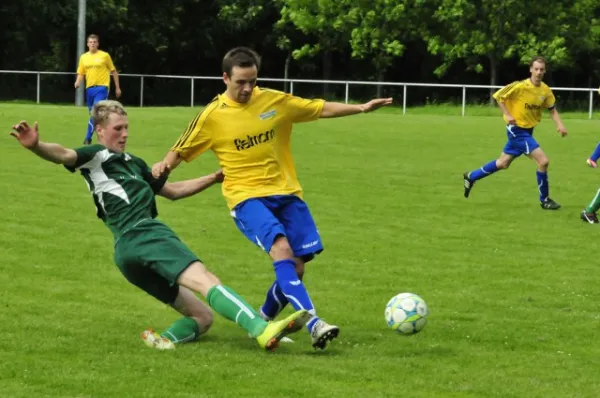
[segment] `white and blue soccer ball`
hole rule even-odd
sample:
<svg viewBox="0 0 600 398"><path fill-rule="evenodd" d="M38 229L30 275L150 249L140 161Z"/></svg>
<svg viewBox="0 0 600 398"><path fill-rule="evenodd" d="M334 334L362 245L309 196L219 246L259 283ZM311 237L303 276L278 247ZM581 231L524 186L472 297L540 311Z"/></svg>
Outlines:
<svg viewBox="0 0 600 398"><path fill-rule="evenodd" d="M428 307L425 301L418 295L411 293L400 293L390 299L385 308L385 319L388 326L400 334L407 335L411 335L417 333L423 329L427 322L427 317L429 313Z"/></svg>

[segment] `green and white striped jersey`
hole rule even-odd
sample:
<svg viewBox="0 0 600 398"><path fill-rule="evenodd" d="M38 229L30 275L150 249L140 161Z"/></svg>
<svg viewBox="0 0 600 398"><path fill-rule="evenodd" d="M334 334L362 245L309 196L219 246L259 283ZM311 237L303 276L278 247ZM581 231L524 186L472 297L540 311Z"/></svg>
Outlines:
<svg viewBox="0 0 600 398"><path fill-rule="evenodd" d="M158 215L156 207L155 194L159 192L165 183L167 178L157 180L152 177L151 170L143 160L128 153L120 153L114 152L101 145L91 145L75 149L78 158L74 167L64 166L71 172L79 170L85 179L89 189L92 194L97 211L97 215L111 231L116 239L124 232L133 227L144 220L154 218Z"/></svg>

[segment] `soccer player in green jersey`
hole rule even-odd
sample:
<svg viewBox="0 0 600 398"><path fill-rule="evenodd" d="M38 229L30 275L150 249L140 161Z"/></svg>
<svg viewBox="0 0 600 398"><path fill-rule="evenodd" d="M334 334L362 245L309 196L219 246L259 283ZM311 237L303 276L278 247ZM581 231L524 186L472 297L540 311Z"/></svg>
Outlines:
<svg viewBox="0 0 600 398"><path fill-rule="evenodd" d="M129 127L126 111L118 101L104 101L97 102L92 109L92 117L100 144L69 149L57 144L40 141L37 121L32 128L25 120L14 125L12 135L25 147L41 158L64 166L72 172L79 170L86 181L93 196L98 216L114 235L114 259L119 269L128 281L184 315L160 335L150 329L142 332L142 338L147 345L163 350L175 348L176 344L195 340L212 325L212 313L194 293L203 294L212 309L224 317L237 323L256 339L260 346L271 351L277 348L282 337L301 329L310 317L306 310L298 311L282 321L267 322L241 297L231 288L223 285L187 247L170 228L156 219L157 214L155 194L175 200L196 194L224 179L221 171L200 178L170 183L164 178L154 179L150 169L143 160L125 151Z"/></svg>

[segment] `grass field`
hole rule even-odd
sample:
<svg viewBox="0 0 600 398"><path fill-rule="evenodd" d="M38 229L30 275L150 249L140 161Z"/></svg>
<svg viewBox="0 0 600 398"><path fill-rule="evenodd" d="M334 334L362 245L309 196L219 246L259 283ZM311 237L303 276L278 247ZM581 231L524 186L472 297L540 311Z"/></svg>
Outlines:
<svg viewBox="0 0 600 398"><path fill-rule="evenodd" d="M403 116L392 110L379 113L298 125L294 135L294 154L300 179L325 244L326 251L307 267L305 281L320 315L341 327L340 337L325 352L313 352L308 333L298 334L294 345L286 345L273 354L262 352L239 327L219 317L202 341L167 352L149 350L138 337L144 327L166 328L178 315L127 283L113 264L111 234L94 215L93 204L81 177L40 159L20 148L15 140L5 134L0 145L1 200L0 225L0 327L4 343L0 345L0 397L498 397L597 397L600 390L600 269L595 253L600 227L583 224L577 215L600 187L600 171L586 168L584 162L600 137L600 121L564 116L570 136L562 140L547 116L535 133L550 159L551 196L564 206L557 213L540 210L533 161L519 158L511 168L477 184L468 200L463 199L461 174L497 157L506 139L499 115L464 117L415 112ZM177 203L158 198L159 214L220 277L258 307L274 276L268 258L242 236L232 222L217 188ZM153 163L161 158L197 110L186 108L131 108L129 151ZM74 147L82 143L87 115L86 108L0 104L0 125L8 134L10 125L23 118L40 122L42 140ZM394 294L407 291L422 295L432 311L425 331L412 337L395 335L383 320L384 305ZM200 175L216 168L215 156L209 154L177 169L174 180Z"/></svg>

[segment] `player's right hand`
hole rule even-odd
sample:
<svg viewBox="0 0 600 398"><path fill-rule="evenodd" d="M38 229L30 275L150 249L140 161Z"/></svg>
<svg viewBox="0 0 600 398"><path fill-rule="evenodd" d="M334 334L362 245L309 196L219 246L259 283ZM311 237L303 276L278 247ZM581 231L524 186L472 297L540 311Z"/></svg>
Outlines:
<svg viewBox="0 0 600 398"><path fill-rule="evenodd" d="M170 168L168 164L164 161L160 161L152 166L152 173L153 177L157 179L161 177L170 172Z"/></svg>
<svg viewBox="0 0 600 398"><path fill-rule="evenodd" d="M507 117L507 123L511 125L516 125L516 121L514 117L510 116L511 117Z"/></svg>
<svg viewBox="0 0 600 398"><path fill-rule="evenodd" d="M38 145L39 141L39 133L38 124L36 121L33 128L30 127L27 122L23 120L17 124L11 127L14 131L9 134L13 136L21 143L21 145L28 149L33 149Z"/></svg>
<svg viewBox="0 0 600 398"><path fill-rule="evenodd" d="M74 88L79 88L80 84L79 81L76 81L74 84Z"/></svg>

